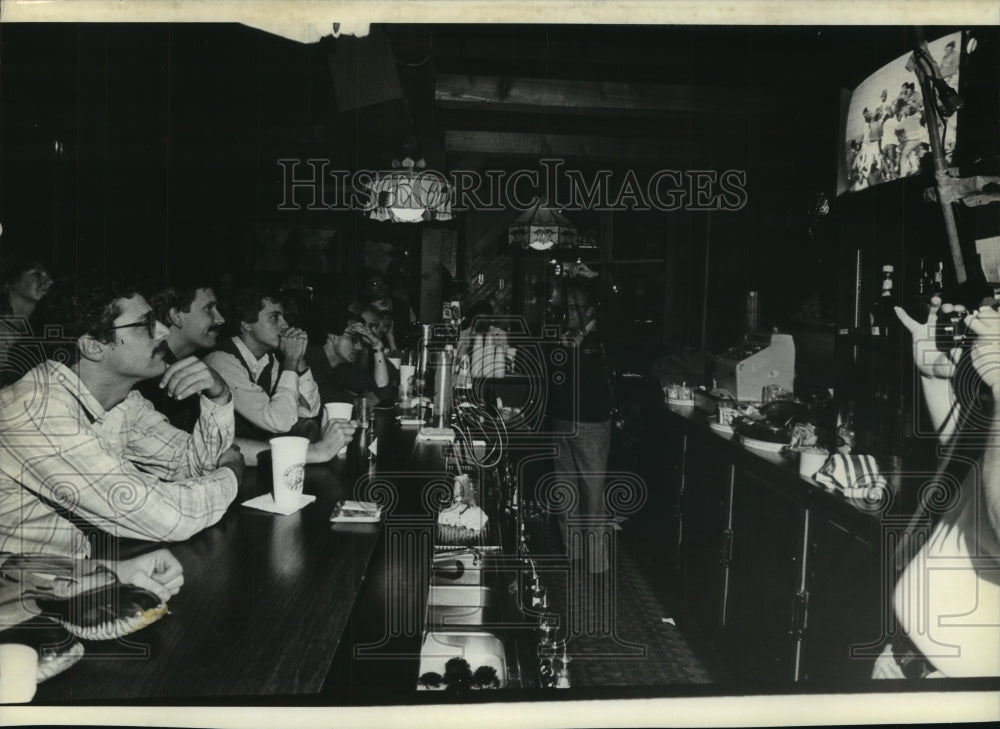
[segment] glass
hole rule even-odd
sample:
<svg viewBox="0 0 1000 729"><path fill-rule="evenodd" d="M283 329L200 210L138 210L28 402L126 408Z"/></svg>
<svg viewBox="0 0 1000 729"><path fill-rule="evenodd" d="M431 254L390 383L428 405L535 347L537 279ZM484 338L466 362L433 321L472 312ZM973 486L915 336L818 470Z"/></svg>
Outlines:
<svg viewBox="0 0 1000 729"><path fill-rule="evenodd" d="M366 427L373 422L374 417L375 399L363 396L355 399L355 408L354 413L360 426Z"/></svg>
<svg viewBox="0 0 1000 729"><path fill-rule="evenodd" d="M150 338L155 338L156 328L158 320L154 311L150 310L141 320L126 324L108 327L107 330L110 331L126 328L145 327Z"/></svg>

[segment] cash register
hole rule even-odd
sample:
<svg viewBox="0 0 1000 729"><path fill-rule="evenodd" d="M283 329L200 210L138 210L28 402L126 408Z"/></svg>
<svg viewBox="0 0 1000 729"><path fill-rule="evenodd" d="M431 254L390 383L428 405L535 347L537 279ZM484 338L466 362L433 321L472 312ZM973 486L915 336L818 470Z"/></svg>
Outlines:
<svg viewBox="0 0 1000 729"><path fill-rule="evenodd" d="M774 385L789 391L793 390L795 375L795 349L792 335L781 333L752 333L741 343L716 356L714 369L717 388L729 391L739 402L759 402L762 398L762 392L765 386Z"/></svg>

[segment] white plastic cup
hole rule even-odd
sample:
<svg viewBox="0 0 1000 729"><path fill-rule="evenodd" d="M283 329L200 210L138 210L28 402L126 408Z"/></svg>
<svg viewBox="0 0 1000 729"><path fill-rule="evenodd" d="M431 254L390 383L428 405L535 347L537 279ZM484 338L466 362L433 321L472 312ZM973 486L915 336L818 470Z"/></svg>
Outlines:
<svg viewBox="0 0 1000 729"><path fill-rule="evenodd" d="M326 416L328 420L337 420L348 421L352 419L354 403L332 402L324 405Z"/></svg>
<svg viewBox="0 0 1000 729"><path fill-rule="evenodd" d="M803 477L812 478L823 466L829 457L828 453L817 452L801 451L799 461L799 472Z"/></svg>
<svg viewBox="0 0 1000 729"><path fill-rule="evenodd" d="M38 656L37 652L29 646L20 644L1 644L0 649L0 704L8 704L27 703L31 701L35 694L37 686L36 680L37 676Z"/></svg>
<svg viewBox="0 0 1000 729"><path fill-rule="evenodd" d="M410 364L404 364L399 367L400 373L400 384L399 393L401 399L412 397L412 382L415 372L415 366Z"/></svg>
<svg viewBox="0 0 1000 729"><path fill-rule="evenodd" d="M290 508L299 504L304 482L304 469L309 440L303 437L283 436L270 439L272 463L272 487L274 502L280 508Z"/></svg>

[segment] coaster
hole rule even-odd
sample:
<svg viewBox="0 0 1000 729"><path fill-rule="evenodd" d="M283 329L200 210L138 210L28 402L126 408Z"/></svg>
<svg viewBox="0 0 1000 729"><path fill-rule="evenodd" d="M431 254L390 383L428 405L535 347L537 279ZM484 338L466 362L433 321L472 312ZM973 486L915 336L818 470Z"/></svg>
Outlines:
<svg viewBox="0 0 1000 729"><path fill-rule="evenodd" d="M289 515L298 511L317 499L315 494L301 494L299 504L286 509L279 509L273 499L272 494L266 493L242 503L242 505L253 508L283 515Z"/></svg>

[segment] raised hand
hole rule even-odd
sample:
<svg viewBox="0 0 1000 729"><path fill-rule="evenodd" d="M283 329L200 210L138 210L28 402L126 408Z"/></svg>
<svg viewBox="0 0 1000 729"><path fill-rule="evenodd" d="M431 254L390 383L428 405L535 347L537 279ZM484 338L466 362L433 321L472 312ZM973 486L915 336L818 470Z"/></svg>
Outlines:
<svg viewBox="0 0 1000 729"><path fill-rule="evenodd" d="M166 390L170 397L179 400L184 399L195 393L203 392L206 396L214 400L219 400L228 397L230 391L224 380L209 366L196 357L190 356L169 366L162 377L160 383L160 387Z"/></svg>
<svg viewBox="0 0 1000 729"><path fill-rule="evenodd" d="M913 346L913 358L919 373L928 378L950 379L953 375L962 350L957 347L945 353L937 349L935 335L938 313L945 314L965 309L960 305L942 304L941 299L936 296L932 298L926 323L922 324L917 322L900 307L895 307L896 314L900 321L911 334Z"/></svg>
<svg viewBox="0 0 1000 729"><path fill-rule="evenodd" d="M381 341L377 335L373 332L369 326L364 323L356 322L350 325L347 329L347 333L355 333L359 335L367 341L375 351L380 350L383 346Z"/></svg>
<svg viewBox="0 0 1000 729"><path fill-rule="evenodd" d="M300 373L304 371L303 360L308 343L308 336L302 329L290 327L281 334L279 341L279 350L282 356L283 368Z"/></svg>

